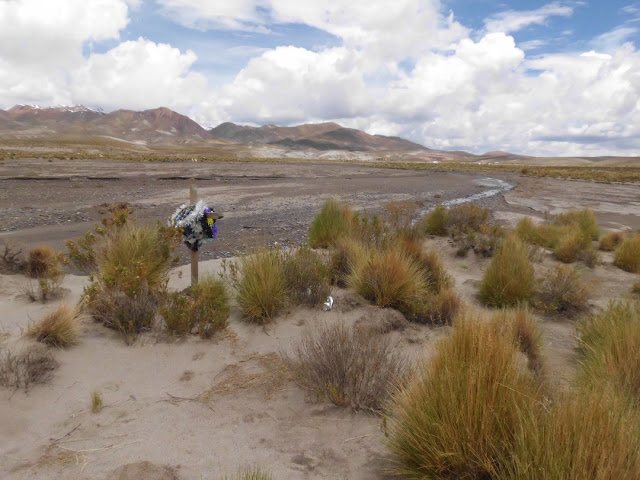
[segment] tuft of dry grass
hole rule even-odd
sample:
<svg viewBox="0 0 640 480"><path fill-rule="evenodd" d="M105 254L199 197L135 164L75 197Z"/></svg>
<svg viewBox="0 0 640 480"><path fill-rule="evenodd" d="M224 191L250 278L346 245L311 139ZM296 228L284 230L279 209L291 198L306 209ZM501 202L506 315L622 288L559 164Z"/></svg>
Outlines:
<svg viewBox="0 0 640 480"><path fill-rule="evenodd" d="M605 311L584 320L578 324L577 329L582 357L580 364L579 378L580 384L599 390L608 387L621 394L626 396L636 403L640 402L640 303L628 304L619 302L610 304Z"/></svg>
<svg viewBox="0 0 640 480"><path fill-rule="evenodd" d="M282 252L272 250L262 250L253 255L241 258L241 276L235 287L237 292L236 299L245 317L250 321L262 324L270 322L284 307L287 299L287 283L284 273Z"/></svg>
<svg viewBox="0 0 640 480"><path fill-rule="evenodd" d="M321 324L305 332L300 340L293 347L291 356L283 355L283 360L290 369L296 382L308 391L309 395L318 400L325 399L337 406L344 406L359 410L363 409L379 412L386 400L392 386L401 381L407 368L407 359L399 352L391 347L388 338L380 335L375 329L358 326L349 328L342 323L329 324Z"/></svg>
<svg viewBox="0 0 640 480"><path fill-rule="evenodd" d="M50 245L39 245L30 251L28 255L25 273L28 276L32 278L39 278L47 276L50 272L63 262L61 254L56 252Z"/></svg>
<svg viewBox="0 0 640 480"><path fill-rule="evenodd" d="M29 390L32 385L44 383L50 379L54 371L59 365L51 353L44 346L38 345L30 345L23 350L18 352L6 347L0 347L0 387Z"/></svg>
<svg viewBox="0 0 640 480"><path fill-rule="evenodd" d="M33 301L40 301L45 302L55 294L57 293L64 279L65 275L63 268L66 262L62 253L56 251L51 247L47 245L41 245L30 251L26 262L25 273L27 280L22 287L23 292Z"/></svg>
<svg viewBox="0 0 640 480"><path fill-rule="evenodd" d="M544 375L545 363L545 359L542 344L542 331L536 319L525 305L521 305L515 308L503 310L494 315L493 320L496 326L508 335L512 336L522 353L526 355L528 362L528 367L535 375L540 377Z"/></svg>
<svg viewBox="0 0 640 480"><path fill-rule="evenodd" d="M453 284L453 278L448 274L436 252L432 250L425 250L420 240L404 238L399 238L397 241L400 248L417 263L424 274L430 290L437 293L444 289L452 288Z"/></svg>
<svg viewBox="0 0 640 480"><path fill-rule="evenodd" d="M90 396L91 398L91 403L92 407L91 409L94 414L98 413L102 410L103 406L103 399L102 394L99 390L95 389L97 390L92 391Z"/></svg>
<svg viewBox="0 0 640 480"><path fill-rule="evenodd" d="M424 361L406 387L397 390L391 401L387 419L388 445L395 460L395 473L403 478L466 479L496 478L511 458L510 449L521 429L522 414L539 401L538 385L532 373L520 366L518 348L512 337L503 333L488 319L469 313L456 320L451 335L437 344L435 355L428 361Z"/></svg>
<svg viewBox="0 0 640 480"><path fill-rule="evenodd" d="M409 305L404 305L400 307L402 313L410 322L438 325L451 325L456 317L464 309L464 303L458 294L451 287L437 292L430 292L420 299Z"/></svg>
<svg viewBox="0 0 640 480"><path fill-rule="evenodd" d="M346 287L347 278L350 273L353 266L365 261L369 254L369 249L359 240L349 237L344 237L339 240L331 251L329 263L332 282L341 287Z"/></svg>
<svg viewBox="0 0 640 480"><path fill-rule="evenodd" d="M605 234L600 240L599 249L603 251L614 251L622 242L625 238L624 233L615 231Z"/></svg>
<svg viewBox="0 0 640 480"><path fill-rule="evenodd" d="M549 480L562 479L579 480L583 479L598 480L632 480L640 478L640 420L638 411L626 401L606 391L582 391L563 395L548 409L521 413L525 418L515 442L512 456L499 476L491 477L500 480Z"/></svg>
<svg viewBox="0 0 640 480"><path fill-rule="evenodd" d="M78 344L80 335L79 326L79 310L66 304L63 304L54 310L48 313L37 323L29 326L25 333L25 335L33 338L38 341L50 346L60 348L66 348Z"/></svg>
<svg viewBox="0 0 640 480"><path fill-rule="evenodd" d="M527 249L517 236L511 235L505 239L501 248L491 261L480 284L480 295L485 304L496 307L512 306L522 302L528 302L532 295L534 286L534 269L529 257Z"/></svg>
<svg viewBox="0 0 640 480"><path fill-rule="evenodd" d="M623 270L634 273L640 273L640 233L626 239L616 248L614 256L614 264Z"/></svg>
<svg viewBox="0 0 640 480"><path fill-rule="evenodd" d="M309 245L313 248L327 248L335 244L340 237L346 234L349 228L349 223L353 214L351 210L348 206L342 204L335 199L328 199L322 206L320 211L316 216L310 226L308 234Z"/></svg>
<svg viewBox="0 0 640 480"><path fill-rule="evenodd" d="M403 305L408 305L419 299L427 290L428 284L419 266L397 243L388 249L381 251L372 251L367 258L360 259L352 266L351 271L347 278L347 285L365 298L373 302L380 307L399 307Z"/></svg>
<svg viewBox="0 0 640 480"><path fill-rule="evenodd" d="M545 311L558 313L569 317L585 311L589 308L589 300L591 296L591 290L588 285L583 282L577 269L566 265L556 265L551 271L546 274L537 287L535 306Z"/></svg>
<svg viewBox="0 0 640 480"><path fill-rule="evenodd" d="M307 246L302 246L294 251L284 252L283 265L283 273L285 277L287 286L288 299L296 305L301 305L314 306L324 302L326 298L331 292L330 272L329 267L321 256L312 250Z"/></svg>

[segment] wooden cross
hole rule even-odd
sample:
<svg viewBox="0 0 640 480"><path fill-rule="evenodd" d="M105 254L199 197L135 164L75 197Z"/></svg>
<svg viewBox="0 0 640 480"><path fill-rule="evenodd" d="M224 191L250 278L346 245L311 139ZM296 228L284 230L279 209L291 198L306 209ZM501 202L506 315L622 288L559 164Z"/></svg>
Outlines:
<svg viewBox="0 0 640 480"><path fill-rule="evenodd" d="M198 282L198 261L199 255L198 251L191 251L191 287L195 286ZM192 182L190 186L190 204L195 205L198 200L198 196L197 189L195 185L195 179L192 179Z"/></svg>

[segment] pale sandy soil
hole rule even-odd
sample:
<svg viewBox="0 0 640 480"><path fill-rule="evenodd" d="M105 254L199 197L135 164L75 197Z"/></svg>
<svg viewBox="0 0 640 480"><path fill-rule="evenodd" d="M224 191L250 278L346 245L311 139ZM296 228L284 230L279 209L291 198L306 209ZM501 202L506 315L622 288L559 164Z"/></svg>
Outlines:
<svg viewBox="0 0 640 480"><path fill-rule="evenodd" d="M193 338L175 341L154 331L128 347L117 334L88 319L83 319L81 344L70 349L53 351L60 365L49 382L26 391L0 390L0 479L110 479L115 468L131 462L147 461L171 467L180 480L215 479L244 465L258 465L273 472L275 479L385 479L390 465L379 416L337 408L325 402L315 403L291 382L277 360L305 330L320 322L377 322L394 313L372 307L345 290L335 290L335 309L326 313L316 309L296 308L288 311L265 328L245 323L234 306L228 331L209 342ZM540 216L545 209L594 207L604 227L639 228L640 212L630 187L566 182L505 177L519 186L514 191L492 202L496 217L511 225L525 214ZM244 208L266 199L260 207L273 211L304 196L314 197L323 186L334 192L350 181L343 178L322 179L321 168L315 167L315 180L304 174L262 181L267 196L256 192L248 204L238 200L241 188L245 194L251 187L240 184L238 169L228 174L232 184L219 184L229 196L229 211L235 206L240 223L254 218ZM45 304L28 302L20 293L20 276L0 275L0 328L5 346L20 348L31 342L20 336L24 328L63 301L77 303L87 277L67 275L64 298ZM368 186L364 192L344 190L345 195L360 195L364 206L376 204L375 189L385 190L384 198L411 198L412 191L420 192L426 204L438 191L450 199L461 192L476 193L478 189L466 175L422 176L392 173L357 180ZM576 369L574 320L541 316L551 381L560 387L568 387ZM489 261L471 254L465 258L454 258L454 248L447 239L429 238L425 246L437 249L456 282L456 289L471 307L482 309L477 299L478 284ZM592 270L581 268L585 278L594 288L592 310L604 308L610 299L631 298L630 287L640 277L612 267L612 254L602 254L604 264ZM436 340L450 329L411 325L404 330L387 333L395 346L415 361L428 357ZM169 288L182 289L188 284L188 269L182 266L173 272ZM90 393L98 388L103 394L105 407L99 414L91 413ZM167 204L178 199L172 190L149 192L160 204L165 195ZM201 261L200 274L218 271L221 260ZM535 267L541 277L555 262L547 255ZM311 217L318 200L310 200L297 210ZM25 228L22 234L39 231L44 239L55 226ZM146 192L132 195L139 206L150 200ZM36 195L17 187L13 195ZM544 193L538 199L522 186ZM64 208L65 199L52 194ZM300 224L308 218L300 214Z"/></svg>

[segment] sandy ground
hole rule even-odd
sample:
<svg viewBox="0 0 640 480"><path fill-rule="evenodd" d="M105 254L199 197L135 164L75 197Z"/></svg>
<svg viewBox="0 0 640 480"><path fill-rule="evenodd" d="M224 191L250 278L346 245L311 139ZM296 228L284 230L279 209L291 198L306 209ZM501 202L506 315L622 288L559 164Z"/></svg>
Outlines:
<svg viewBox="0 0 640 480"><path fill-rule="evenodd" d="M215 479L244 465L258 465L271 471L276 479L385 479L389 463L379 417L315 402L289 380L278 359L305 330L322 321L347 323L380 321L395 312L373 308L348 291L336 289L334 311L300 308L289 310L265 328L245 323L233 307L228 331L208 342L194 338L176 341L152 331L131 346L126 346L119 336L88 319L83 319L81 345L54 354L60 365L50 382L25 391L0 390L0 476L4 479L110 479L117 466L146 460L169 467L182 480ZM199 180L200 191L223 207L227 231L237 228L237 237L220 238L235 248L244 243L278 241L278 235L259 235L245 223L269 231L279 224L303 233L318 205L329 195L338 195L371 210L392 199L419 199L424 205L483 191L472 175L442 174L353 169L339 174L320 165L296 166L264 164L227 164L219 180ZM186 190L187 180L157 181L158 176L175 174L154 165L131 165L141 171L124 173L103 188L73 187L72 180L8 180L5 161L0 192L0 212L19 211L26 206L50 208L53 216L77 209L97 213L100 203L127 199L144 218L158 218L170 211ZM539 216L553 208L595 208L604 227L640 228L637 187L528 179L512 176L503 178L518 186L507 195L488 200L500 220L511 224L526 214ZM77 303L87 277L67 275L64 298L46 304L32 303L21 295L21 277L0 275L0 330L5 346L22 347L31 342L20 336L25 327L61 302ZM569 385L575 370L574 320L541 316L551 380L561 387ZM489 261L471 254L458 259L448 239L430 238L425 246L438 250L466 303L479 309L477 286ZM612 267L612 254L603 254L603 264L592 270L581 268L586 281L594 287L592 309L602 309L610 299L631 298L630 287L640 277ZM415 360L428 356L437 338L448 333L448 329L412 325L405 329L388 333L393 344ZM70 233L90 225L92 221L29 225L2 232L2 237L30 244L44 240L62 242ZM93 169L69 164L57 172L62 176L114 175L113 166ZM172 271L170 289L183 289L190 277L185 266ZM105 407L99 414L91 413L90 393L98 388L103 394ZM200 274L219 270L221 259L200 262ZM535 267L540 278L555 263L547 254ZM53 176L53 167L33 161L41 175ZM192 165L168 165L188 176L194 173ZM274 168L283 168L285 177L268 174ZM207 247L213 252L223 251L215 241ZM145 184L141 178L148 173L154 179ZM130 185L123 177L133 174ZM42 181L46 188L34 189Z"/></svg>

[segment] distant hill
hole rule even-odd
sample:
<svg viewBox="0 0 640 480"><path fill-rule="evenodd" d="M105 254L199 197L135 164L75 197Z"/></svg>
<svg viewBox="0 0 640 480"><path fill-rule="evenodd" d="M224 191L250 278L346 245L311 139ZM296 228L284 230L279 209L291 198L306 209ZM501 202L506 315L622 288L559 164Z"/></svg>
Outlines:
<svg viewBox="0 0 640 480"><path fill-rule="evenodd" d="M164 107L144 111L118 110L108 113L83 106L72 106L42 107L31 105L17 105L6 111L0 110L0 134L29 138L41 136L82 138L105 137L148 146L155 144L168 146L201 143L205 145L215 145L242 150L247 145L267 145L294 152L302 150L310 152L342 151L349 152L435 152L420 145L398 137L371 135L360 130L347 128L332 122L285 127L274 125L265 125L260 127L244 126L226 122L210 130L206 130L190 118Z"/></svg>
<svg viewBox="0 0 640 480"><path fill-rule="evenodd" d="M345 128L333 122L314 124L308 124L291 127L281 127L273 125L267 125L260 127L242 126L227 122L214 128L209 131L214 138L224 139L246 144L268 144L284 146L294 149L338 150L357 151L406 151L429 150L423 146L398 137L391 137L379 135L371 135L356 129Z"/></svg>

